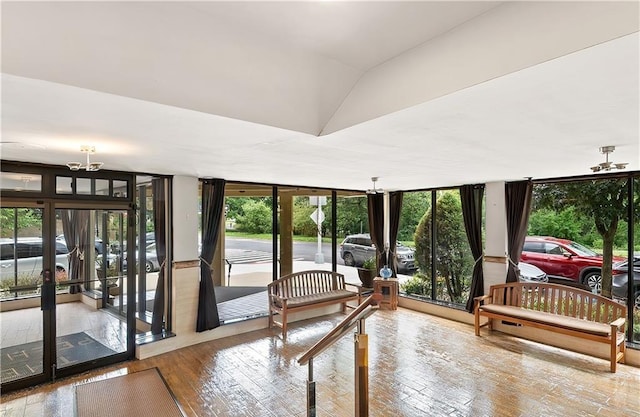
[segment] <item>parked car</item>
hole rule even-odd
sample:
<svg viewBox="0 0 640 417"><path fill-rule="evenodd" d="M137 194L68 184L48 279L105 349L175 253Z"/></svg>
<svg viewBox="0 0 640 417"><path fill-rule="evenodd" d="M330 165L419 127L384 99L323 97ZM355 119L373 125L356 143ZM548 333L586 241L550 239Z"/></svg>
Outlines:
<svg viewBox="0 0 640 417"><path fill-rule="evenodd" d="M626 260L613 264L612 291L612 295L617 298L624 299L628 299L628 263ZM635 308L640 309L640 254L636 253L634 256L633 269L633 296Z"/></svg>
<svg viewBox="0 0 640 417"><path fill-rule="evenodd" d="M146 260L145 261L145 269L146 273L158 271L160 269L160 265L157 256L155 242L146 247L145 256ZM123 258L123 268L126 272L127 266L126 252ZM139 259L139 253L136 249L136 259Z"/></svg>
<svg viewBox="0 0 640 417"><path fill-rule="evenodd" d="M601 287L601 280L602 256L590 249L574 241L552 237L531 236L525 239L521 261L534 265L547 273L549 279L566 280L585 285L592 289ZM620 257L614 257L614 262L625 260Z"/></svg>
<svg viewBox="0 0 640 417"><path fill-rule="evenodd" d="M39 280L43 270L43 243L41 238L34 237L32 238L19 238L15 241L9 238L4 238L0 239L0 282L8 281L11 285L15 285L16 272L20 280L18 285L23 285L29 283L34 283ZM57 241L56 244L56 280L64 279L68 270L68 251L66 245Z"/></svg>
<svg viewBox="0 0 640 417"><path fill-rule="evenodd" d="M94 247L96 254L96 255L100 255L104 252L104 248L103 241L99 237L95 237L94 242ZM65 235L61 234L57 236L56 237L56 241L62 243L66 245ZM73 249L74 248L68 248L69 251ZM107 248L107 252L109 252L109 248Z"/></svg>
<svg viewBox="0 0 640 417"><path fill-rule="evenodd" d="M376 252L375 246L372 242L369 234L357 234L347 236L340 245L340 255L346 266L362 266L366 260L375 256ZM405 273L410 273L416 270L414 259L414 250L398 242L396 245L396 256L398 264L398 272Z"/></svg>
<svg viewBox="0 0 640 417"><path fill-rule="evenodd" d="M115 240L110 242L110 249L111 253L118 254L118 255L127 251L127 246L126 241L122 242ZM147 246L151 244L155 243L155 232L147 232L145 235L145 245ZM139 244L139 240L137 238L135 241L137 248Z"/></svg>
<svg viewBox="0 0 640 417"><path fill-rule="evenodd" d="M546 273L534 265L527 263L521 262L518 264L519 274L519 282L540 282L544 283L548 282L548 277Z"/></svg>

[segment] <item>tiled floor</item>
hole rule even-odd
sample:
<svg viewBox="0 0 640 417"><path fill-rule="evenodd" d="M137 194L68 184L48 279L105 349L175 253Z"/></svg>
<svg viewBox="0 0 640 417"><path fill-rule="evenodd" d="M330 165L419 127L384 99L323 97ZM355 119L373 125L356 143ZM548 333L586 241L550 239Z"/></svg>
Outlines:
<svg viewBox="0 0 640 417"><path fill-rule="evenodd" d="M515 338L496 332L476 338L472 326L400 308L395 311L381 310L367 320L366 330L369 336L369 361L370 417L405 416L620 416L640 417L640 369L621 364L616 374L610 374L608 361ZM291 324L285 343L277 330L266 329L199 344L147 359L115 365L24 391L2 395L1 416L70 416L73 411L74 387L83 382L106 378L157 366L188 416L246 417L251 416L270 417L305 416L307 367L298 365L297 359L345 317L340 313ZM317 386L318 416L354 416L354 339L348 334L314 360L314 375Z"/></svg>

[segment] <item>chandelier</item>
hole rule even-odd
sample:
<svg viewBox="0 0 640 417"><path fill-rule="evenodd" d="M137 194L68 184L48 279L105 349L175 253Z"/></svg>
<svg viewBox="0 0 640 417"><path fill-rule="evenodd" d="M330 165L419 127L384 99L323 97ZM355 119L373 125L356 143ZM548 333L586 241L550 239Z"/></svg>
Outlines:
<svg viewBox="0 0 640 417"><path fill-rule="evenodd" d="M594 172L606 171L610 171L613 169L624 169L628 163L614 163L609 161L609 154L615 150L615 146L604 146L599 148L600 153L605 154L605 162L603 162L590 168Z"/></svg>
<svg viewBox="0 0 640 417"><path fill-rule="evenodd" d="M376 182L378 181L379 177L371 177L371 180L373 184L373 188L366 191L367 194L376 194L381 193L381 195L384 191L380 188L376 188Z"/></svg>
<svg viewBox="0 0 640 417"><path fill-rule="evenodd" d="M95 154L95 146L81 145L80 150L81 152L86 154L86 164L84 165L79 162L70 162L66 164L71 171L77 171L81 170L92 171L97 171L103 166L103 162L90 162L90 154Z"/></svg>

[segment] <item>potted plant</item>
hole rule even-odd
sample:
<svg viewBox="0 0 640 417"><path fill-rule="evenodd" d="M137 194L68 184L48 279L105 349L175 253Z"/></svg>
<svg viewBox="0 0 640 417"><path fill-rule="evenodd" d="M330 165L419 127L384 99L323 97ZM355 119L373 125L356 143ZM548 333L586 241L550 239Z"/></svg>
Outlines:
<svg viewBox="0 0 640 417"><path fill-rule="evenodd" d="M120 288L118 284L120 277L118 270L118 259L107 263L106 276L104 275L103 264L104 262L101 256L96 259L96 273L97 277L100 281L99 290L103 290L103 282L106 282L106 286L110 295L119 295L120 291Z"/></svg>
<svg viewBox="0 0 640 417"><path fill-rule="evenodd" d="M362 267L358 268L358 274L363 287L368 288L373 288L373 280L377 274L377 267L375 257L371 257L363 263Z"/></svg>

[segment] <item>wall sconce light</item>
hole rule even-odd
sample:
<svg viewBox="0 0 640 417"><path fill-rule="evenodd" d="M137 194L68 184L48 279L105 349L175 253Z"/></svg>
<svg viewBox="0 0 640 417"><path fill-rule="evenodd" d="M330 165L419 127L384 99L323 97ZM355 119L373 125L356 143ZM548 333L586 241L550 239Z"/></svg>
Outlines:
<svg viewBox="0 0 640 417"><path fill-rule="evenodd" d="M103 165L103 162L90 162L90 154L95 154L95 146L82 145L80 148L80 151L86 154L86 166L79 162L70 162L66 164L71 171L78 171L82 169L91 172L100 170Z"/></svg>

